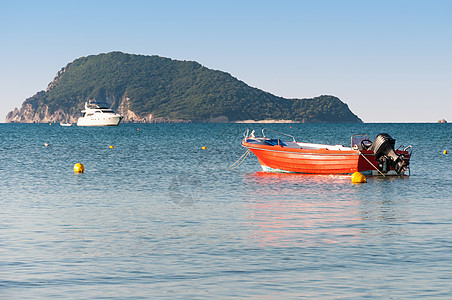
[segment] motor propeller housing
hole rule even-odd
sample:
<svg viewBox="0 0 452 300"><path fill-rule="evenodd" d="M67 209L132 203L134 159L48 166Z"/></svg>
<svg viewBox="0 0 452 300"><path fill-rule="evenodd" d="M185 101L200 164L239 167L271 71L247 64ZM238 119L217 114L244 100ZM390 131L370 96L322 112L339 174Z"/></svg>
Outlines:
<svg viewBox="0 0 452 300"><path fill-rule="evenodd" d="M380 169L383 173L387 173L391 167L399 174L403 173L407 170L409 163L403 160L403 156L396 153L394 148L395 146L395 140L389 135L385 133L380 133L382 134L378 134L371 146L370 150L372 150L375 154L376 161L380 163Z"/></svg>

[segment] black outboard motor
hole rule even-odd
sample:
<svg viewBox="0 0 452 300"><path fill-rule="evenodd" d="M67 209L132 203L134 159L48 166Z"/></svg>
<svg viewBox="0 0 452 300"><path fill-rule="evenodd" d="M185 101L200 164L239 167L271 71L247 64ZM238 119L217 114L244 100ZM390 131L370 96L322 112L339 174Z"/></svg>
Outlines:
<svg viewBox="0 0 452 300"><path fill-rule="evenodd" d="M370 149L375 153L376 160L379 164L380 171L383 173L387 173L391 167L399 174L404 173L407 169L409 163L403 160L403 156L396 153L394 149L395 144L395 140L387 134L383 133L378 135L377 135Z"/></svg>

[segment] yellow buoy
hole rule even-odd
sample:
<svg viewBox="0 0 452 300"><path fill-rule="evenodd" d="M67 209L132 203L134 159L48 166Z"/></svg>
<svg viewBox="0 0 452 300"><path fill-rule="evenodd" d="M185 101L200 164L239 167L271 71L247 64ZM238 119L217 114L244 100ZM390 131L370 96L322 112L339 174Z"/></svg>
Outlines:
<svg viewBox="0 0 452 300"><path fill-rule="evenodd" d="M358 172L354 172L351 177L352 184L353 183L367 183L366 178L362 173Z"/></svg>
<svg viewBox="0 0 452 300"><path fill-rule="evenodd" d="M445 150L444 149L443 154L447 154L447 150Z"/></svg>
<svg viewBox="0 0 452 300"><path fill-rule="evenodd" d="M112 149L115 147L112 145L110 145L109 148Z"/></svg>
<svg viewBox="0 0 452 300"><path fill-rule="evenodd" d="M83 173L85 168L84 169L84 165L80 163L76 163L74 166L74 172L77 173Z"/></svg>
<svg viewBox="0 0 452 300"><path fill-rule="evenodd" d="M137 128L138 132L140 129L141 128Z"/></svg>
<svg viewBox="0 0 452 300"><path fill-rule="evenodd" d="M202 150L206 150L207 148L208 147L202 146Z"/></svg>

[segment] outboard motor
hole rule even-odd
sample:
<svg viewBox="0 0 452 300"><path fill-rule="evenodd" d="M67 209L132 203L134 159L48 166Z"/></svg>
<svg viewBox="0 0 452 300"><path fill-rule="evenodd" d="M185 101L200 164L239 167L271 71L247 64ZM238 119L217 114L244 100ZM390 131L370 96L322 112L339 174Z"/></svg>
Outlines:
<svg viewBox="0 0 452 300"><path fill-rule="evenodd" d="M383 133L378 135L377 135L370 149L375 153L376 160L379 164L380 171L383 173L387 173L391 167L399 174L404 173L407 169L409 163L403 160L403 156L396 153L394 149L395 144L395 140L387 134Z"/></svg>

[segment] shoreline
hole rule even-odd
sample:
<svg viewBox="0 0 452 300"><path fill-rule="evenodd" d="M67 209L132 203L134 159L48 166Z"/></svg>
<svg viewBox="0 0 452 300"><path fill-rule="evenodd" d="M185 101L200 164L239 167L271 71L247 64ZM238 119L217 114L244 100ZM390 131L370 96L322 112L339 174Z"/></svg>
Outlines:
<svg viewBox="0 0 452 300"><path fill-rule="evenodd" d="M271 119L269 120L250 120L234 121L230 123L250 123L263 124L272 123L270 124L279 123L302 123L298 121L279 119L281 120Z"/></svg>

